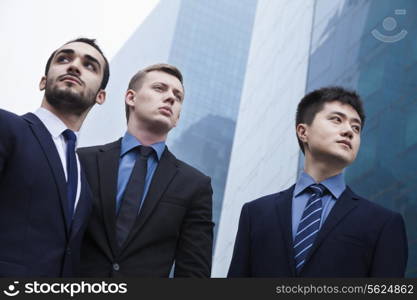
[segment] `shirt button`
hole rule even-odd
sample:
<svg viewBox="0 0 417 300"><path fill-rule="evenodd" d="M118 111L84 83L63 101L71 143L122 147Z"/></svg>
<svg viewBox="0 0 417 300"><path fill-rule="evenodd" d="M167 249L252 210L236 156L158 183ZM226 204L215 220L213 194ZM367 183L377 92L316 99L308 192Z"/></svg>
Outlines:
<svg viewBox="0 0 417 300"><path fill-rule="evenodd" d="M71 248L68 247L66 250L67 255L71 255Z"/></svg>
<svg viewBox="0 0 417 300"><path fill-rule="evenodd" d="M118 263L114 263L113 266L113 270L115 271L119 271L120 267Z"/></svg>

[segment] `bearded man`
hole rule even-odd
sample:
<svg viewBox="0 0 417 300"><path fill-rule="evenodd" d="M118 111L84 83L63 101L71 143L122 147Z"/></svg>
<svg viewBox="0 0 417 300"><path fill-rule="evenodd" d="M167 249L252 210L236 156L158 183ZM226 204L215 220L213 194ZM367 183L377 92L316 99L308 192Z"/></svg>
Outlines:
<svg viewBox="0 0 417 300"><path fill-rule="evenodd" d="M66 43L51 54L47 62L44 75L41 79L39 86L41 91L45 91L40 108L34 112L19 116L0 108L0 276L27 277L43 276L48 277L72 277L78 274L81 241L84 234L87 219L91 210L91 194L75 151L78 133L83 122L94 103L102 104L105 100L105 89L109 76L109 66L107 60L93 39L80 38Z"/></svg>

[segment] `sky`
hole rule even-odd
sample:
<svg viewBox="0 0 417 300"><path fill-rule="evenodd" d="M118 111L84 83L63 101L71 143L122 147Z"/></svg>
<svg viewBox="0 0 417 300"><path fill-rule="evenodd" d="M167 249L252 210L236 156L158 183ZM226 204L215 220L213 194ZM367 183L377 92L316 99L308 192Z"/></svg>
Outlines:
<svg viewBox="0 0 417 300"><path fill-rule="evenodd" d="M48 58L52 52L66 42L75 38L82 37L95 38L110 62L126 41L142 23L157 5L160 0L74 0L70 1L54 0L0 0L0 38L2 47L0 49L0 85L1 93L0 108L20 114L35 110L39 107L43 94L38 87Z"/></svg>

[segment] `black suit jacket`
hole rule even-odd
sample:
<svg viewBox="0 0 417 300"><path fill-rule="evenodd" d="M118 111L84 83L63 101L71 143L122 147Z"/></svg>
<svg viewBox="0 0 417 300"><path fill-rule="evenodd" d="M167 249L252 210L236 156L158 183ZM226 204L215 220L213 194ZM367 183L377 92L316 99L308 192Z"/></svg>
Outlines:
<svg viewBox="0 0 417 300"><path fill-rule="evenodd" d="M165 148L153 177L150 187L134 226L123 248L119 249L115 239L116 210L115 206L117 187L117 178L120 154L121 140L106 145L79 149L80 158L86 170L87 178L93 192L93 214L82 246L82 268L84 276L107 277L129 276L142 277L165 277L169 276L172 264L175 260L175 277L206 277L210 276L212 253L213 225L212 220L212 193L210 178L174 157L169 150Z"/></svg>
<svg viewBox="0 0 417 300"><path fill-rule="evenodd" d="M304 277L404 277L408 252L405 228L403 219L400 215L356 195L348 187L337 201L319 232L299 276ZM290 188L280 193L267 196L245 204L242 209L233 255L228 275L230 277L296 277L292 236L292 198L294 186Z"/></svg>
<svg viewBox="0 0 417 300"><path fill-rule="evenodd" d="M0 109L0 276L46 276L50 277L69 276L76 276L79 263L79 255L82 236L86 226L86 221L91 209L91 194L85 179L81 178L82 185L81 192L72 224L67 224L68 207L67 203L65 174L55 145L49 132L40 120L34 114L28 113L22 117Z"/></svg>

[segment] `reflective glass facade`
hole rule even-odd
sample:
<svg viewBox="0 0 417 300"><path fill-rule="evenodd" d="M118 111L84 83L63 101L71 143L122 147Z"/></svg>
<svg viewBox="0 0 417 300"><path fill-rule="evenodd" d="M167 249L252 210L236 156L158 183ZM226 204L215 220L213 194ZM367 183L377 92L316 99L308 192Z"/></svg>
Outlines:
<svg viewBox="0 0 417 300"><path fill-rule="evenodd" d="M367 118L362 137L361 148L355 163L346 170L346 180L355 192L390 209L400 212L405 219L409 245L409 259L406 277L417 277L417 97L417 20L414 15L417 10L417 2L413 0L401 0L397 1L383 0L362 1L348 0L337 1L317 0L315 8L308 78L307 92L319 87L329 85L339 85L357 90L364 102Z"/></svg>
<svg viewBox="0 0 417 300"><path fill-rule="evenodd" d="M257 0L216 0L206 1L182 0L178 13L176 27L171 46L168 62L179 67L184 76L185 90L185 100L181 114L179 126L169 134L168 145L176 156L200 170L212 178L213 196L213 219L215 223L215 233L217 233L224 191L235 127L244 80Z"/></svg>

